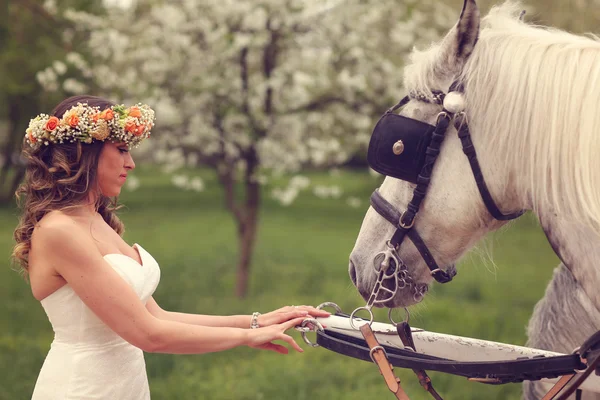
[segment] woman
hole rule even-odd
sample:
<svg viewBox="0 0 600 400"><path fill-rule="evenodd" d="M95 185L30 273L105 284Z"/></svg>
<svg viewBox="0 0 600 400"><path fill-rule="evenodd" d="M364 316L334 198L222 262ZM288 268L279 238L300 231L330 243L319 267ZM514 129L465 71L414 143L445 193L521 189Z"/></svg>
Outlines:
<svg viewBox="0 0 600 400"><path fill-rule="evenodd" d="M25 180L17 192L23 211L15 235L16 243L13 256L28 277L34 297L42 303L55 332L55 337L40 373L33 394L34 399L150 399L143 351L177 354L198 354L224 350L243 345L287 354L288 348L272 342L281 339L301 353L301 348L285 331L300 323L307 314L325 317L330 314L310 307L286 307L264 315L212 316L176 313L163 310L152 297L160 276L159 266L152 256L139 245L129 246L121 237L124 227L115 213L115 203L111 200L118 196L128 173L136 167L128 150L148 138L154 123L154 113L146 104L125 108L98 97L76 96L61 102L50 115L41 114L31 121L25 137L25 152L28 162Z"/></svg>

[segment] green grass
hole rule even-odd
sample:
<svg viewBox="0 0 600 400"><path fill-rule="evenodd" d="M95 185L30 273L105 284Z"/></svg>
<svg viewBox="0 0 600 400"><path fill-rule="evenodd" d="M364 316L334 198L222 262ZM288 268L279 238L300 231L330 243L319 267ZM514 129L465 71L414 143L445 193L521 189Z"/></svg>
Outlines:
<svg viewBox="0 0 600 400"><path fill-rule="evenodd" d="M367 206L368 196L380 181L363 173L344 171L338 176L309 174L314 183L339 184L346 192L341 200L323 200L305 192L291 207L282 207L265 194L248 298L241 300L233 296L237 248L233 221L222 205L222 193L208 171L195 172L205 178L207 190L201 193L181 191L170 186L168 177L150 169L139 167L136 173L144 185L136 191L124 193L121 199L128 207L120 213L127 227L125 238L130 243L136 242L152 253L161 265L162 277L154 298L166 309L190 313L233 314L266 311L290 304L318 304L324 301L335 301L347 312L365 304L351 284L347 272L348 256L353 246ZM312 349L302 344L307 351L283 356L273 353L244 348L214 354L182 356L153 354L145 355L153 399L338 399L391 398L375 365L319 349ZM493 244L494 269L488 258L473 253L461 262L457 279L446 285L435 284L423 303L412 312L412 324L429 330L517 344L525 344L525 328L535 302L541 297L558 261L533 218L528 216L487 239L488 248ZM28 285L9 267L8 258L12 245L12 231L16 223L16 211L11 207L0 209L0 251L5 255L0 274L0 302L4 305L0 320L0 400L30 398L38 372L54 335L41 306L32 298ZM520 385L488 386L468 382L462 378L432 373L434 383L441 394L454 399L520 399ZM396 370L413 400L428 399L411 371ZM345 204L347 195L363 199L363 206L355 210ZM377 310L375 319L386 322L386 312Z"/></svg>

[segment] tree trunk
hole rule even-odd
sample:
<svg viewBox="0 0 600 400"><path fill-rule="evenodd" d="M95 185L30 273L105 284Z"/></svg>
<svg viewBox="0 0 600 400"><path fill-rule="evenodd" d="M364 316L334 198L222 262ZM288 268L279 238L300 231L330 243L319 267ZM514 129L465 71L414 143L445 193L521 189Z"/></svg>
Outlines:
<svg viewBox="0 0 600 400"><path fill-rule="evenodd" d="M243 220L238 225L238 235L240 247L236 289L236 295L240 298L246 297L248 290L249 283L250 269L258 225L258 218L260 206L260 186L254 178L255 172L258 165L258 157L254 148L251 148L246 155L245 159L246 163L246 170L244 179L245 187L245 200L243 216Z"/></svg>
<svg viewBox="0 0 600 400"><path fill-rule="evenodd" d="M247 296L249 283L250 269L258 225L258 207L254 207L245 209L246 221L238 225L239 257L236 287L236 297L243 298Z"/></svg>

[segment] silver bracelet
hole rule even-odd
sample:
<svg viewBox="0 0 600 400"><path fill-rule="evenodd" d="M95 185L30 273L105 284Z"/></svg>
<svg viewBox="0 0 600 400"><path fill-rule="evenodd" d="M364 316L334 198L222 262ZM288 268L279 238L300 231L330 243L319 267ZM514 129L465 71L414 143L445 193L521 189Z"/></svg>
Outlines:
<svg viewBox="0 0 600 400"><path fill-rule="evenodd" d="M261 315L259 312L255 312L252 314L251 325L251 329L254 329L259 328L258 320L258 316Z"/></svg>

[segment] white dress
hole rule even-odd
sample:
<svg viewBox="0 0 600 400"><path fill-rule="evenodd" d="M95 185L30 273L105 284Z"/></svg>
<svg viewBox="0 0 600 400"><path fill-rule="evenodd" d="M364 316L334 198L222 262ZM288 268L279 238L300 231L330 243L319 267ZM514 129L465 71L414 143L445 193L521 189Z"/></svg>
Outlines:
<svg viewBox="0 0 600 400"><path fill-rule="evenodd" d="M103 399L149 400L150 396L145 363L142 350L126 342L99 319L82 301L68 284L62 287L42 300L41 303L53 327L55 337L37 380L32 400ZM154 292L160 279L160 267L153 257L140 246L135 244L142 261L142 265L130 257L120 254L108 254L103 257L131 286L144 304Z"/></svg>

